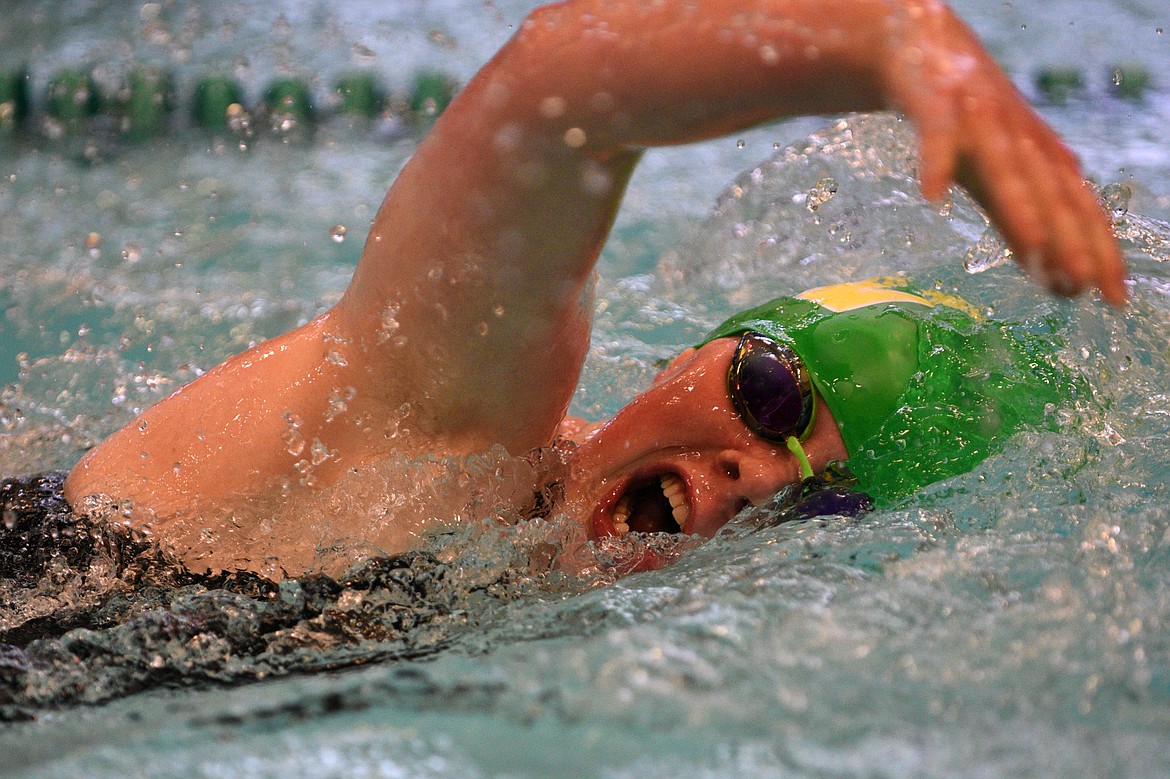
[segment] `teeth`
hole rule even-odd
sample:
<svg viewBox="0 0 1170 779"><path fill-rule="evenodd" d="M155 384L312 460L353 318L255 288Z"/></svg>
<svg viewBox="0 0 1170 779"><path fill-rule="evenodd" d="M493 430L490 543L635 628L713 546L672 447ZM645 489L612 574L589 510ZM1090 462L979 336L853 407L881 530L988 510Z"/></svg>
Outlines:
<svg viewBox="0 0 1170 779"><path fill-rule="evenodd" d="M660 488L671 507L673 519L678 525L680 529L684 529L684 523L689 519L690 510L686 500L685 486L681 478L672 474L660 476ZM613 507L612 518L615 531L621 536L630 532L628 521L632 511L630 495L624 495Z"/></svg>
<svg viewBox="0 0 1170 779"><path fill-rule="evenodd" d="M664 495L671 505L673 517L681 530L689 517L690 510L686 500L684 483L677 475L667 474L660 477L660 485Z"/></svg>
<svg viewBox="0 0 1170 779"><path fill-rule="evenodd" d="M615 506L613 512L613 521L614 527L619 535L626 534L630 531L627 522L631 513L630 499L628 495L624 495Z"/></svg>

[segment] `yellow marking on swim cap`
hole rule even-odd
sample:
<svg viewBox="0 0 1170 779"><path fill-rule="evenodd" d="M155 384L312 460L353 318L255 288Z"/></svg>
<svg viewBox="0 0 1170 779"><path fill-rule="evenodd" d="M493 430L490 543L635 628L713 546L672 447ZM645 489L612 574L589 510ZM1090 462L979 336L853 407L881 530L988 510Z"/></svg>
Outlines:
<svg viewBox="0 0 1170 779"><path fill-rule="evenodd" d="M912 303L927 306L933 306L932 302L920 296L903 291L890 288L889 283L894 280L876 278L863 281L837 284L811 289L794 296L818 304L836 313L848 311L863 307L893 302Z"/></svg>
<svg viewBox="0 0 1170 779"><path fill-rule="evenodd" d="M932 307L937 305L952 308L963 312L977 320L983 320L983 314L967 301L953 294L936 290L921 290L919 295L901 288L907 282L896 276L886 276L860 281L826 286L809 290L795 296L818 304L836 313L852 310L866 306L896 302L909 302Z"/></svg>
<svg viewBox="0 0 1170 779"><path fill-rule="evenodd" d="M921 292L922 297L930 301L930 303L955 309L963 312L976 320L983 320L984 316L977 308L967 301L956 295L936 290L925 290Z"/></svg>

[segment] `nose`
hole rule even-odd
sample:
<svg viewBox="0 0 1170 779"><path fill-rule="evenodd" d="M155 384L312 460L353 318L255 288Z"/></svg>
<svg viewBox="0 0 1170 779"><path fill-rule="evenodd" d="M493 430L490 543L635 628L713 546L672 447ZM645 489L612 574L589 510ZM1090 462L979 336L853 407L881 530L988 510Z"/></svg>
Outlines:
<svg viewBox="0 0 1170 779"><path fill-rule="evenodd" d="M799 468L794 457L781 455L773 450L768 452L749 452L738 449L724 449L716 457L716 478L723 480L727 486L728 492L758 505L770 498L784 486L799 481Z"/></svg>

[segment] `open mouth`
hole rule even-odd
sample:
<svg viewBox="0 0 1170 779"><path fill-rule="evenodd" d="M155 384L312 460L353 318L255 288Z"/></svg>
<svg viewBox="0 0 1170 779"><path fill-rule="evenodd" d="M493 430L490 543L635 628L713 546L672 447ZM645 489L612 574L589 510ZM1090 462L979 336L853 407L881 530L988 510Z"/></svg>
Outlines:
<svg viewBox="0 0 1170 779"><path fill-rule="evenodd" d="M667 473L633 480L613 506L611 518L614 531L618 535L624 535L632 531L642 533L684 533L691 511L687 496L686 485L681 477L673 473Z"/></svg>

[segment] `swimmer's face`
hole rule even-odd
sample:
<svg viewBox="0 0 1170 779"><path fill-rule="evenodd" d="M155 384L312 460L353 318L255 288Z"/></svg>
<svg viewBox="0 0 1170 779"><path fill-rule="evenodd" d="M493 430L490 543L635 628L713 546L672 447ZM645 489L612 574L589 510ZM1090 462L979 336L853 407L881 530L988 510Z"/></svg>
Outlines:
<svg viewBox="0 0 1170 779"><path fill-rule="evenodd" d="M591 538L623 535L629 531L697 534L708 538L747 505L763 503L785 486L800 481L800 462L781 440L770 440L752 429L738 411L728 388L728 373L740 339L722 338L682 353L656 377L654 383L609 421L586 437L578 446L568 497L585 513ZM823 400L816 398L816 414L803 445L814 471L822 469L831 461L848 457L837 426Z"/></svg>

